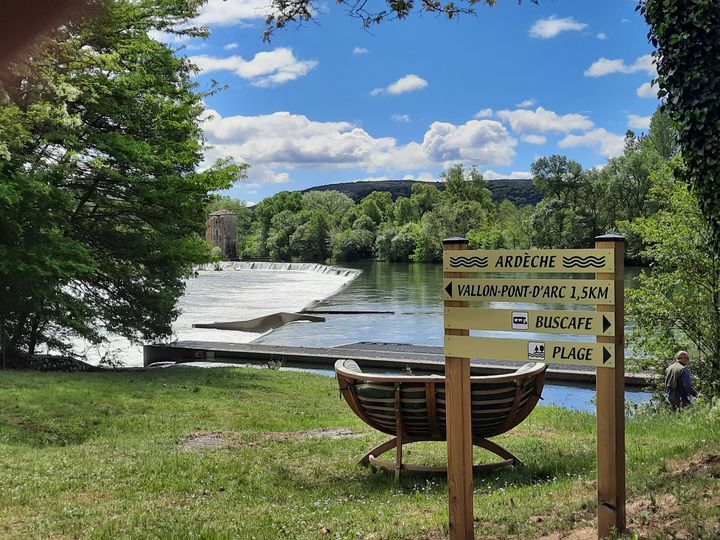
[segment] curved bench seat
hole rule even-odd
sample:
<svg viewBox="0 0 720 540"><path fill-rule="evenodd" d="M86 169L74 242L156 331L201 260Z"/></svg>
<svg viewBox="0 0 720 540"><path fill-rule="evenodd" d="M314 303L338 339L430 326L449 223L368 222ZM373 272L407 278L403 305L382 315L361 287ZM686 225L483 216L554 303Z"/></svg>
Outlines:
<svg viewBox="0 0 720 540"><path fill-rule="evenodd" d="M443 471L447 468L402 464L402 446L413 442L446 440L445 377L440 375L382 374L364 372L355 361L340 359L334 365L341 392L351 409L372 427L393 437L370 451L359 462L366 465L370 463L382 468L395 469L396 479L402 470ZM471 377L471 396L473 444L486 449L502 458L500 462L475 466L473 470L480 471L508 465L523 465L518 458L488 438L504 433L515 427L529 415L540 398L544 384L546 364L527 364L511 374ZM377 459L380 455L394 448L397 456L394 463Z"/></svg>

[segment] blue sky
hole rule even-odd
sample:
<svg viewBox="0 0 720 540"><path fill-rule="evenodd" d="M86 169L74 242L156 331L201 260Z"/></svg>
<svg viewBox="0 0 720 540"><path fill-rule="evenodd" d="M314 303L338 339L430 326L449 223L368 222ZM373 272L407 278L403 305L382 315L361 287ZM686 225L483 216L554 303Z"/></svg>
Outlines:
<svg viewBox="0 0 720 540"><path fill-rule="evenodd" d="M563 154L591 168L622 152L625 130L644 131L659 102L649 84L655 75L646 25L635 9L635 0L541 0L540 4L502 0L492 7L478 5L477 14L451 21L427 14L373 26L369 32L332 1L320 5L316 22L277 31L269 44L261 42L266 0L210 0L196 21L211 28L210 39L178 42L161 35L200 66L199 83L204 90L214 79L228 88L205 100L211 116L203 123L207 141L213 146L206 159L228 156L249 164L248 177L225 194L254 203L281 190L296 190L333 182L398 178L437 180L442 171L456 162L475 167L488 178L529 177L531 162L545 155Z"/></svg>

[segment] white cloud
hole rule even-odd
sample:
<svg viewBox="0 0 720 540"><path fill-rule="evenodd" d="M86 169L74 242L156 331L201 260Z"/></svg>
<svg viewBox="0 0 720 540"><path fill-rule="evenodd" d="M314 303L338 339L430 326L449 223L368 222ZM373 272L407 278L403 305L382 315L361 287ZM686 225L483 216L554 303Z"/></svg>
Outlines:
<svg viewBox="0 0 720 540"><path fill-rule="evenodd" d="M568 135L558 143L561 148L585 147L594 148L602 155L608 158L616 157L622 154L624 149L625 139L624 135L619 135L609 132L603 128L597 128L580 135Z"/></svg>
<svg viewBox="0 0 720 540"><path fill-rule="evenodd" d="M630 129L649 129L652 116L645 116L645 117L633 114L628 114L627 117L628 121L628 125Z"/></svg>
<svg viewBox="0 0 720 540"><path fill-rule="evenodd" d="M585 29L588 25L580 22L571 17L559 19L554 15L546 19L540 19L534 23L529 32L531 37L545 39L552 38L564 31L579 31Z"/></svg>
<svg viewBox="0 0 720 540"><path fill-rule="evenodd" d="M532 173L528 171L514 171L509 174L498 173L492 170L488 170L482 173L482 175L486 180L509 179L528 179L532 178Z"/></svg>
<svg viewBox="0 0 720 540"><path fill-rule="evenodd" d="M427 81L413 74L409 74L388 86L387 89L388 93L393 94L400 94L417 90L422 89L428 86Z"/></svg>
<svg viewBox="0 0 720 540"><path fill-rule="evenodd" d="M373 97L382 94L391 94L396 95L422 89L428 86L428 82L416 75L412 74L408 74L384 88L375 88L370 93Z"/></svg>
<svg viewBox="0 0 720 540"><path fill-rule="evenodd" d="M396 122L403 123L407 123L411 121L411 118L409 114L393 114L392 116L391 114L391 119Z"/></svg>
<svg viewBox="0 0 720 540"><path fill-rule="evenodd" d="M509 164L515 156L515 148L517 141L509 135L505 127L499 122L491 120L471 120L464 124L459 126L444 122L434 122L426 133L422 145L423 150L434 162L443 163L461 160L468 160L505 165Z"/></svg>
<svg viewBox="0 0 720 540"><path fill-rule="evenodd" d="M622 59L611 59L601 58L593 63L583 74L588 77L599 77L614 73L618 73L629 74L633 73L644 72L650 75L656 75L656 70L652 60L652 55L648 54L640 57L631 65L626 65Z"/></svg>
<svg viewBox="0 0 720 540"><path fill-rule="evenodd" d="M491 117L493 114L493 109L489 108L484 108L474 115L474 118L481 119Z"/></svg>
<svg viewBox="0 0 720 540"><path fill-rule="evenodd" d="M238 48L239 45L237 43L233 42L231 43L229 43L222 48L225 50L232 50Z"/></svg>
<svg viewBox="0 0 720 540"><path fill-rule="evenodd" d="M515 156L517 142L500 122L488 120L471 120L461 125L436 122L429 127L422 141L400 145L393 137L374 137L364 130L349 122L316 122L304 116L283 112L259 116L235 116L223 117L214 111L209 111L202 125L207 141L213 147L207 152L206 163L221 157L232 156L236 161L250 163L251 181L278 182L288 177L273 176L266 171L319 168L324 169L363 168L370 173L382 169L407 171L426 170L433 167L443 167L459 161L480 166L508 166Z"/></svg>
<svg viewBox="0 0 720 540"><path fill-rule="evenodd" d="M592 128L594 124L590 119L583 115L579 114L573 114L559 115L553 111L547 110L539 106L535 111L524 109L512 110L504 110L498 111L497 115L510 124L513 130L517 132L536 131L544 132L553 131L565 133L576 130L586 130Z"/></svg>
<svg viewBox="0 0 720 540"><path fill-rule="evenodd" d="M516 104L516 107L522 108L526 108L534 106L537 102L535 98L531 98Z"/></svg>
<svg viewBox="0 0 720 540"><path fill-rule="evenodd" d="M522 141L530 144L541 145L545 144L547 142L547 138L545 136L533 134L525 134L520 137Z"/></svg>
<svg viewBox="0 0 720 540"><path fill-rule="evenodd" d="M422 171L415 175L409 174L404 175L402 179L405 180L413 180L423 182L434 182L439 181L437 175L427 171Z"/></svg>
<svg viewBox="0 0 720 540"><path fill-rule="evenodd" d="M276 173L272 174L270 178L270 182L274 184L284 184L290 182L290 178L289 173L285 172Z"/></svg>
<svg viewBox="0 0 720 540"><path fill-rule="evenodd" d="M215 0L209 0L206 4L202 6L197 17L193 22L198 25L208 25L229 26L239 24L247 24L251 21L262 20L269 14L269 4L268 0L237 0L233 1Z"/></svg>
<svg viewBox="0 0 720 540"><path fill-rule="evenodd" d="M657 99L657 93L659 89L657 85L647 82L637 88L636 92L639 97L644 98L648 98Z"/></svg>
<svg viewBox="0 0 720 540"><path fill-rule="evenodd" d="M369 177L365 177L354 180L351 181L355 182L376 182L393 180L394 179L387 176L367 176Z"/></svg>
<svg viewBox="0 0 720 540"><path fill-rule="evenodd" d="M608 37L605 33L601 32L597 34L596 37L599 40L606 40Z"/></svg>
<svg viewBox="0 0 720 540"><path fill-rule="evenodd" d="M235 55L225 58L221 58L204 55L190 57L191 61L196 64L203 73L207 73L215 71L230 71L240 77L251 81L253 85L263 87L281 84L304 76L317 65L318 61L310 60L300 60L296 58L292 50L288 48L279 48L272 51L257 53L252 60L246 60L239 56Z"/></svg>
<svg viewBox="0 0 720 540"><path fill-rule="evenodd" d="M353 50L353 54L359 55L368 53L368 49L367 48L359 47L356 46Z"/></svg>

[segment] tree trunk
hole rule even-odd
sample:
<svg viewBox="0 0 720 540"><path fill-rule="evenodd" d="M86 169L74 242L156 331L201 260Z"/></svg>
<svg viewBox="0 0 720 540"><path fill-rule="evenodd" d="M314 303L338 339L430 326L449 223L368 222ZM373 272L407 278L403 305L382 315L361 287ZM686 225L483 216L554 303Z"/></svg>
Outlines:
<svg viewBox="0 0 720 540"><path fill-rule="evenodd" d="M39 315L33 314L31 318L31 327L28 340L28 354L31 356L35 354L35 350L37 343L38 335L38 331L40 323Z"/></svg>

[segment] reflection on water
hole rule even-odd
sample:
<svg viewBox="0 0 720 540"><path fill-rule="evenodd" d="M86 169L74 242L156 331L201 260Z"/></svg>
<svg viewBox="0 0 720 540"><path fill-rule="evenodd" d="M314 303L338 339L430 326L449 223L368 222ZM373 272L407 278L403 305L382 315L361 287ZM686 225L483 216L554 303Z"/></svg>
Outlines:
<svg viewBox="0 0 720 540"><path fill-rule="evenodd" d="M394 315L387 314L325 315L326 323L297 322L287 325L260 338L256 343L275 345L318 347L329 347L361 341L368 341L443 346L443 320L442 265L427 264L366 262L346 265L352 268L362 269L363 273L338 294L323 301L316 309L330 309L394 311ZM541 404L553 404L568 408L594 412L594 387L546 385ZM541 309L593 309L589 306L550 304L479 302L470 304L482 307ZM545 337L561 340L588 340L587 336L523 333L526 338ZM626 288L634 287L639 268L626 268L625 275ZM642 392L626 392L626 399L633 402L648 401L649 394ZM499 337L517 337L516 333L479 331L472 334ZM531 275L515 274L515 278L527 278ZM550 277L533 274L533 278ZM576 275L582 280L588 276Z"/></svg>
<svg viewBox="0 0 720 540"><path fill-rule="evenodd" d="M388 311L395 311L394 315L386 314L326 315L326 323L294 323L283 327L259 339L257 343L277 345L325 347L360 341L370 341L443 346L443 320L442 267L438 264L421 264L369 262L346 265L365 271L338 294L322 302L317 309L346 309ZM534 309L592 309L591 306L551 304L483 302L471 302L470 306ZM524 333L527 338L543 337L561 340L588 340L588 336ZM490 337L517 337L516 333L485 331L473 331L473 335L484 335ZM625 275L626 288L634 286L634 280L640 270L636 268L627 268ZM526 278L531 275L516 274L517 278ZM582 279L587 279L587 275L575 275ZM541 276L534 273L533 278Z"/></svg>

